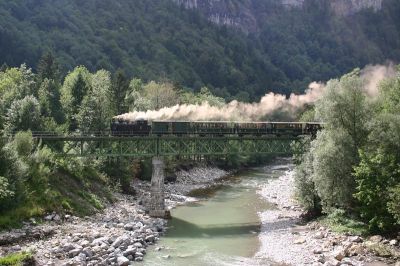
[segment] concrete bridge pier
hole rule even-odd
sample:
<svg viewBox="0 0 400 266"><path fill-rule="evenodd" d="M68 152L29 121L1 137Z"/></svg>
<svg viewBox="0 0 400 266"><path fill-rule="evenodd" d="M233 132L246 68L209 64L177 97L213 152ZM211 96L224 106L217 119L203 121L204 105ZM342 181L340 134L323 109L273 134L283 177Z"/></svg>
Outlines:
<svg viewBox="0 0 400 266"><path fill-rule="evenodd" d="M151 189L150 193L151 197L149 201L148 211L150 216L160 218L170 218L170 212L165 207L164 184L164 162L162 157L154 157L152 160L152 170Z"/></svg>

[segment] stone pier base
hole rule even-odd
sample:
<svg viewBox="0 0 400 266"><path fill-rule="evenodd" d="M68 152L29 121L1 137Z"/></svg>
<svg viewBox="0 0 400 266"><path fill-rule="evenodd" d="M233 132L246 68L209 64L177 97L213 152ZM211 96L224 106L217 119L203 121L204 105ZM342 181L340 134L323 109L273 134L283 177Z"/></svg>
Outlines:
<svg viewBox="0 0 400 266"><path fill-rule="evenodd" d="M161 157L154 157L152 160L152 170L151 189L150 193L151 197L149 201L148 206L149 215L153 217L162 218L170 218L170 212L165 207L164 184L164 163Z"/></svg>

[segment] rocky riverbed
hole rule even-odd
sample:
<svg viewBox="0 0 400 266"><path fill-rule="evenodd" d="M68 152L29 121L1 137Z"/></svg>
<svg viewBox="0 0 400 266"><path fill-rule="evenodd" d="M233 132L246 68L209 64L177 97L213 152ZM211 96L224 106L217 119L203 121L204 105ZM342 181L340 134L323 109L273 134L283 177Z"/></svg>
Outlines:
<svg viewBox="0 0 400 266"><path fill-rule="evenodd" d="M268 183L264 185L260 193L267 201L275 204L276 209L266 211L260 214L262 222L262 230L260 234L260 239L262 244L260 250L255 257L264 258L269 258L277 262L290 265L372 265L378 266L391 265L400 266L400 249L399 244L400 236L396 239L386 239L381 236L375 236L367 238L348 234L340 234L336 233L316 222L304 223L300 218L302 210L293 198L293 190L294 186L293 171L291 171L290 161L283 160L281 165L276 165L270 166L276 169L283 168L289 168L286 174L275 179L271 179Z"/></svg>
<svg viewBox="0 0 400 266"><path fill-rule="evenodd" d="M143 205L149 195L150 183L136 180L132 184L138 193L136 197L116 194L117 201L98 214L90 217L80 218L68 215L49 214L43 217L46 223L37 226L33 219L21 229L0 233L0 255L26 250L34 251L37 265L126 265L143 260L148 246L156 245L155 251L160 250L162 246L157 246L157 241L166 229L166 220L152 218L146 215ZM285 265L392 265L400 266L397 261L400 257L399 239L386 239L380 236L366 238L345 234L338 234L316 222L304 223L300 218L302 211L293 198L293 174L290 160L282 159L268 167L278 170L287 169L286 174L269 180L259 192L265 200L274 204L277 208L259 213L262 223L260 236L261 247L255 258L266 259ZM209 167L199 167L177 173L177 182L166 184L166 205L170 208L194 199L186 196L191 190L207 188L222 182L229 173L220 169Z"/></svg>
<svg viewBox="0 0 400 266"><path fill-rule="evenodd" d="M37 265L128 265L134 261L142 261L146 253L146 247L155 244L164 231L167 220L152 218L145 214L143 202L149 194L150 183L136 180L132 183L138 193L137 197L116 194L117 201L96 215L89 217L80 218L68 215L49 214L42 218L48 222L38 226L33 219L22 228L0 234L0 256L15 252L24 251L30 251L34 252ZM173 184L167 184L166 189L167 206L170 208L189 199L183 195L194 189L208 187L229 173L214 167L200 167L187 171L181 171L177 173L177 181Z"/></svg>

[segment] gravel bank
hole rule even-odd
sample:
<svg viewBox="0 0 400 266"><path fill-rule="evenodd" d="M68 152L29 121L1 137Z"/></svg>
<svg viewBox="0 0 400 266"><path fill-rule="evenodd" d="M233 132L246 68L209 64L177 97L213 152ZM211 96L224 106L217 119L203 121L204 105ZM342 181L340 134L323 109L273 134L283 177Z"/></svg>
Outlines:
<svg viewBox="0 0 400 266"><path fill-rule="evenodd" d="M302 213L301 209L293 198L294 187L293 168L289 161L284 160L282 165L274 165L270 170L287 168L285 174L276 179L272 179L262 187L260 192L261 196L276 206L276 210L270 210L260 213L260 217L262 221L262 230L259 236L262 244L260 250L256 255L256 258L269 258L276 262L288 265L373 265L377 266L392 265L400 266L400 263L396 264L396 259L400 259L400 252L397 240L388 240L379 236L367 239L357 236L345 235L337 234L315 222L303 224L299 217ZM381 248L393 254L384 256L389 257L396 253L399 257L386 258L376 256Z"/></svg>
<svg viewBox="0 0 400 266"><path fill-rule="evenodd" d="M146 253L146 247L154 245L165 230L167 220L152 218L145 214L143 204L143 198L149 195L150 183L136 180L132 183L138 193L138 197L116 194L117 201L96 215L90 217L80 218L68 215L50 214L43 218L48 222L37 227L33 219L21 229L0 233L0 256L19 251L34 251L37 265L52 265L56 266L63 265L128 265L134 261L142 261ZM207 167L200 167L185 171L178 171L177 176L177 182L166 185L166 204L170 208L189 200L185 195L193 189L204 188L214 184L216 180L220 179L229 173L217 168Z"/></svg>

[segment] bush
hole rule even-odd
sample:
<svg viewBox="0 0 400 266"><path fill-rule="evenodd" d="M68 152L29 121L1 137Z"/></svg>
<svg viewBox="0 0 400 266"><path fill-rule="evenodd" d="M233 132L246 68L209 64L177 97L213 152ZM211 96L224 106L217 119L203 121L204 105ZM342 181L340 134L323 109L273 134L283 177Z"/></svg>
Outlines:
<svg viewBox="0 0 400 266"><path fill-rule="evenodd" d="M381 150L376 151L367 153L365 152L360 152L361 161L359 165L355 167L355 175L358 186L355 196L360 201L360 207L361 215L367 222L371 231L377 232L382 231L391 231L396 222L393 215L398 211L398 202L394 202L398 196L396 188L391 189L399 183L400 179L400 170L393 155L386 153ZM394 213L390 213L389 209L395 212Z"/></svg>
<svg viewBox="0 0 400 266"><path fill-rule="evenodd" d="M32 253L26 252L20 252L22 253L17 253L13 254L0 258L0 265L3 266L18 266L27 265L27 266L31 265L35 265L34 257L33 257Z"/></svg>
<svg viewBox="0 0 400 266"><path fill-rule="evenodd" d="M21 100L15 100L11 106L8 110L6 118L5 129L8 133L12 133L18 131L24 130L24 131L28 130L37 131L41 129L41 119L40 106L38 101L35 97L31 96L27 96Z"/></svg>
<svg viewBox="0 0 400 266"><path fill-rule="evenodd" d="M389 189L389 198L388 207L389 213L391 213L396 220L398 227L400 224L400 184L399 184L393 188Z"/></svg>

